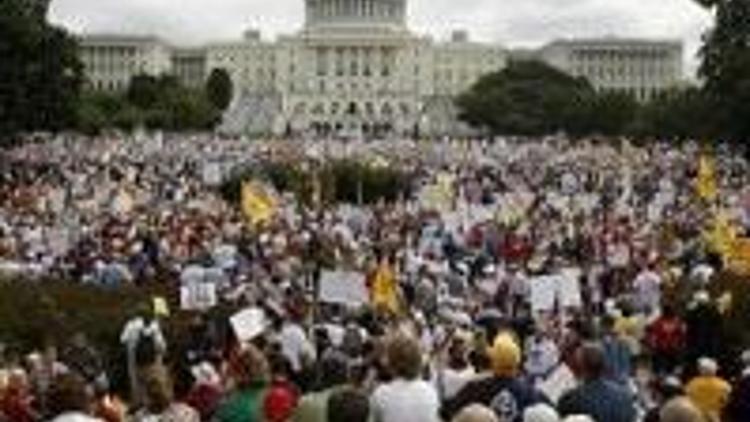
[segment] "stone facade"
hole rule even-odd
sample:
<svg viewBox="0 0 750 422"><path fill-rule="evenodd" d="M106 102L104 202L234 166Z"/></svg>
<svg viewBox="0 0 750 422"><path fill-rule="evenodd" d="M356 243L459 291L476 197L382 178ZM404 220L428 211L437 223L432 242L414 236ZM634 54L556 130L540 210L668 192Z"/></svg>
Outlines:
<svg viewBox="0 0 750 422"><path fill-rule="evenodd" d="M453 99L485 74L503 69L514 56L540 59L571 74L588 77L598 89L617 89L631 93L641 100L648 100L658 91L679 83L682 76L682 48L680 43L654 41L602 40L556 41L538 50L511 53L502 46L472 42L465 31L456 31L448 42L440 42L411 32L407 25L407 0L305 0L305 23L301 30L273 41L264 40L258 31L249 30L238 41L209 44L199 49L173 49L154 38L84 36L82 55L93 87L99 89L123 89L134 72L158 73L171 71L189 86L198 86L216 68L225 68L233 79L235 96L224 120L223 129L228 132L257 133L306 133L380 136L386 134L437 135L463 133L468 129L457 121Z"/></svg>
<svg viewBox="0 0 750 422"><path fill-rule="evenodd" d="M126 89L132 77L138 74L148 74L156 76L172 72L172 49L156 37L140 36L105 35L104 34L83 36L80 41L80 57L83 62L88 84L92 89L99 90L116 91Z"/></svg>
<svg viewBox="0 0 750 422"><path fill-rule="evenodd" d="M586 77L598 91L616 91L628 93L640 101L648 101L665 90L678 85L682 82L683 66L683 50L682 43L678 41L653 41L604 38L600 39L556 41L542 48L538 53L539 57L547 63L573 75Z"/></svg>

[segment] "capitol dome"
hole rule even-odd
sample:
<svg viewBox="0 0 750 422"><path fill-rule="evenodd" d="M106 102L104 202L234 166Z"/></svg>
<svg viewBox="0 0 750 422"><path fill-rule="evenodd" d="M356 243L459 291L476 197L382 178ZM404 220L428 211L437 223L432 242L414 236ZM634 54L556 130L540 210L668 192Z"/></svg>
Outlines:
<svg viewBox="0 0 750 422"><path fill-rule="evenodd" d="M306 18L306 24L308 28L331 26L379 26L383 25L390 26L406 26L406 0L306 0L305 4Z"/></svg>

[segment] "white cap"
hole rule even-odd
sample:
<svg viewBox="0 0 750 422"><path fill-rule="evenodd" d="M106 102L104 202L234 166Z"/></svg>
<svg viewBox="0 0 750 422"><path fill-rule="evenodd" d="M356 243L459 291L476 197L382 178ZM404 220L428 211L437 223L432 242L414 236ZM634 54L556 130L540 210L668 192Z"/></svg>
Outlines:
<svg viewBox="0 0 750 422"><path fill-rule="evenodd" d="M703 375L715 375L718 371L719 368L717 362L713 359L707 357L703 357L698 360L698 366L699 372Z"/></svg>

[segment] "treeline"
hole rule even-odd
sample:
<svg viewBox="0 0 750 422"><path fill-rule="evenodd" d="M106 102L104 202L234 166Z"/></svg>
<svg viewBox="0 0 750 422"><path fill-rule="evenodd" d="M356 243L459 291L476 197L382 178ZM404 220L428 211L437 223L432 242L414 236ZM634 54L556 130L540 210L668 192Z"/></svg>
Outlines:
<svg viewBox="0 0 750 422"><path fill-rule="evenodd" d="M308 163L291 166L286 163L269 162L239 170L225 181L220 189L223 198L231 203L239 203L242 183L248 180L260 179L268 182L279 192L292 192L300 203L310 206L321 204L373 204L383 202L391 203L405 197L410 197L413 192L414 175L401 169L353 160L334 160L324 163Z"/></svg>
<svg viewBox="0 0 750 422"><path fill-rule="evenodd" d="M458 105L464 120L476 127L493 134L537 135L564 131L572 135L632 135L641 137L682 138L731 141L744 144L750 137L750 31L750 1L694 0L700 5L708 9L715 18L715 26L705 34L700 53L699 86L673 89L646 103L638 103L630 96L622 93L596 92L586 80L574 78L540 63L531 62L513 63L504 70L481 78L471 89L459 98Z"/></svg>
<svg viewBox="0 0 750 422"><path fill-rule="evenodd" d="M141 126L150 129L162 129L172 131L205 130L211 129L220 122L221 115L231 100L232 93L231 80L224 70L216 69L211 75L205 87L193 88L184 86L173 76L165 75L158 77L147 75L138 75L131 80L127 90L123 92L84 92L78 102L77 117L78 129L87 134L95 134L107 129L118 129L128 131Z"/></svg>
<svg viewBox="0 0 750 422"><path fill-rule="evenodd" d="M86 88L84 67L79 56L79 44L77 39L61 27L50 24L47 19L49 2L32 0L2 0L0 4L0 144L20 138L20 134L36 132L54 132L73 130L95 133L108 129L130 130L138 126L171 130L205 130L215 126L232 98L231 80L226 71L218 69L211 74L205 86L193 88L182 86L175 77L141 75L134 77L126 92L94 92Z"/></svg>
<svg viewBox="0 0 750 422"><path fill-rule="evenodd" d="M462 118L474 126L491 134L518 135L543 135L560 132L575 136L602 135L628 135L642 137L660 137L681 138L709 136L714 130L705 120L711 109L708 98L699 88L692 87L664 92L648 102L638 102L633 96L623 92L597 92L585 78L575 78L565 73L539 62L513 62L504 70L483 77L467 92L458 98Z"/></svg>

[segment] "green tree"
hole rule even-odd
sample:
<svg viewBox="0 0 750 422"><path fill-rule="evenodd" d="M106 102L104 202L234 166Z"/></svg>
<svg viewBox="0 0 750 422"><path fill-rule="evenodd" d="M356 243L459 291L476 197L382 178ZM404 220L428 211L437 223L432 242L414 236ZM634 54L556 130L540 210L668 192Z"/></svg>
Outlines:
<svg viewBox="0 0 750 422"><path fill-rule="evenodd" d="M712 108L712 116L719 135L727 139L742 141L750 137L750 75L750 0L695 0L701 5L712 10L716 18L715 26L707 35L701 51L702 61L699 74L706 80L704 89Z"/></svg>
<svg viewBox="0 0 750 422"><path fill-rule="evenodd" d="M586 113L582 116L588 129L584 134L621 135L629 133L633 126L639 109L639 104L632 95L624 92L611 91L609 92L603 92L592 95L588 101Z"/></svg>
<svg viewBox="0 0 750 422"><path fill-rule="evenodd" d="M7 139L22 131L45 130L55 131L73 126L76 116L76 103L82 80L82 66L77 55L77 41L62 29L51 25L46 20L46 2L26 0L3 0L0 4L0 138Z"/></svg>
<svg viewBox="0 0 750 422"><path fill-rule="evenodd" d="M716 135L717 129L713 124L712 119L708 118L713 112L713 107L708 97L701 89L694 87L680 89L674 89L663 93L641 108L636 119L635 133L642 136L650 136L662 138L683 139L707 139Z"/></svg>
<svg viewBox="0 0 750 422"><path fill-rule="evenodd" d="M146 110L152 108L160 98L160 92L162 89L164 84L160 84L160 80L154 76L146 74L140 74L132 77L129 83L127 91L127 99L129 103L143 110Z"/></svg>
<svg viewBox="0 0 750 422"><path fill-rule="evenodd" d="M181 87L168 90L158 105L157 109L165 112L168 117L167 128L174 130L203 130L211 128L217 120L217 111L200 90L189 89Z"/></svg>
<svg viewBox="0 0 750 422"><path fill-rule="evenodd" d="M227 109L232 99L233 93L233 85L229 74L223 67L212 70L206 83L206 95L210 103L217 109L223 112Z"/></svg>
<svg viewBox="0 0 750 422"><path fill-rule="evenodd" d="M530 61L511 63L506 69L483 77L458 99L457 103L463 119L473 126L485 129L494 134L540 135L568 129L580 116L582 103L593 94L593 89L587 80L580 78L575 78L542 63Z"/></svg>

